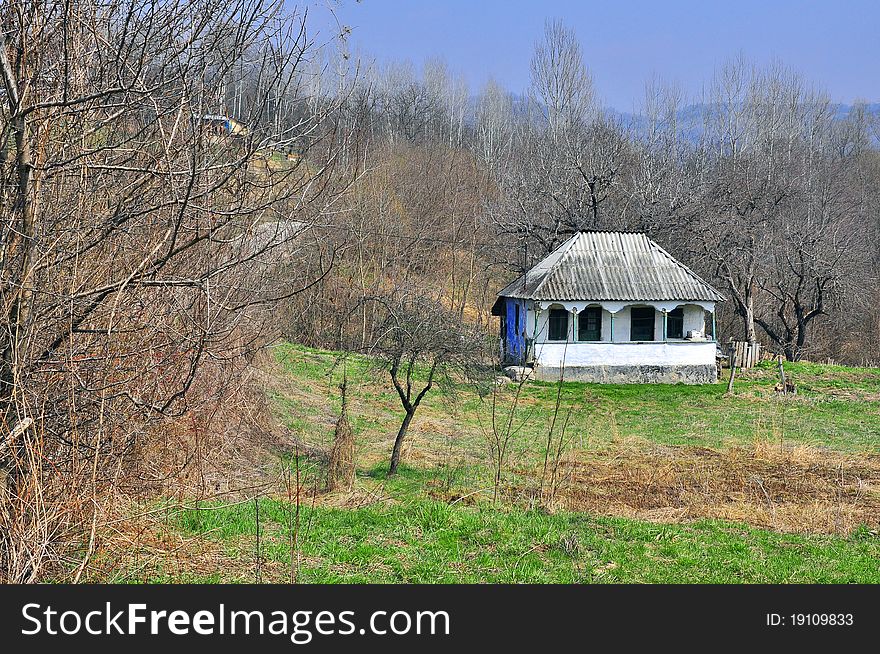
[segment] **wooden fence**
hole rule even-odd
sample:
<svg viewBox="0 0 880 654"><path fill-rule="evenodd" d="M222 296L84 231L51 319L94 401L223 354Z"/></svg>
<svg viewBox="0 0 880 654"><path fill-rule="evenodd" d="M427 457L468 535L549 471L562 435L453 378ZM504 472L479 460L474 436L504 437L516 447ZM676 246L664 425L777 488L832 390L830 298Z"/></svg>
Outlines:
<svg viewBox="0 0 880 654"><path fill-rule="evenodd" d="M729 344L729 354L732 354L734 358L734 365L741 368L750 368L755 366L761 359L761 343L739 342L734 341Z"/></svg>

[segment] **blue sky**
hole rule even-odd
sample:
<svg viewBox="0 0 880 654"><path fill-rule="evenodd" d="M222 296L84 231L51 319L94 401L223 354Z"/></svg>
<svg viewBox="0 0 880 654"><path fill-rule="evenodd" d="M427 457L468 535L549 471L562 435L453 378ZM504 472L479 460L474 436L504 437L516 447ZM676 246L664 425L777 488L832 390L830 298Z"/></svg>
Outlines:
<svg viewBox="0 0 880 654"><path fill-rule="evenodd" d="M828 91L834 101L880 100L880 0L829 0L822 2L783 0L670 0L651 2L644 0L547 0L541 1L503 0L308 0L312 27L330 36L337 28L328 11L331 6L341 24L351 26L350 49L352 54L371 61L408 60L418 66L427 58L442 57L453 72L464 74L474 93L491 77L513 92L524 92L529 83L529 58L547 18L560 18L578 34L599 95L607 105L623 111L633 110L642 97L645 82L655 75L679 85L692 101L698 98L703 84L709 79L715 66L740 53L757 64L779 59Z"/></svg>

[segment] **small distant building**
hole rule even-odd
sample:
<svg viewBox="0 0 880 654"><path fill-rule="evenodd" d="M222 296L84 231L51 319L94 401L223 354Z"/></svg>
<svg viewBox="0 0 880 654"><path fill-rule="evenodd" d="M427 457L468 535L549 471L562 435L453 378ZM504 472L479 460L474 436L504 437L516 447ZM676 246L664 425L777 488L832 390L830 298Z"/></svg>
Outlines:
<svg viewBox="0 0 880 654"><path fill-rule="evenodd" d="M206 114L200 118L205 129L218 136L223 136L246 137L249 132L247 126L235 119L221 114Z"/></svg>
<svg viewBox="0 0 880 654"><path fill-rule="evenodd" d="M643 233L583 231L572 236L532 269L500 291L491 313L500 317L503 364L532 367L535 378L556 381L562 372L565 380L616 383L709 383L716 381L715 304L724 300L720 293Z"/></svg>

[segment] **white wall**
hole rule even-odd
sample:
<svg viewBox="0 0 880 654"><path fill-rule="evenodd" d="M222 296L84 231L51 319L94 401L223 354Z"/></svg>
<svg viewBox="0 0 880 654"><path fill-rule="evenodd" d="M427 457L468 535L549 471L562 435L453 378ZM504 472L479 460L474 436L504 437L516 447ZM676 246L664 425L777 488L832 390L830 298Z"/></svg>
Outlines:
<svg viewBox="0 0 880 654"><path fill-rule="evenodd" d="M604 341L612 341L612 326L611 322L612 318L612 314L603 308L602 313L601 338ZM618 336L615 332L614 339L618 341ZM615 330L617 326L615 323Z"/></svg>
<svg viewBox="0 0 880 654"><path fill-rule="evenodd" d="M614 342L626 342L631 340L631 307L627 306L614 314ZM654 340L659 341L663 339L663 328L662 313L655 309L655 327Z"/></svg>
<svg viewBox="0 0 880 654"><path fill-rule="evenodd" d="M631 311L630 307L626 307L614 315L614 342L625 342L631 340ZM655 314L655 339L657 335L657 323ZM662 338L662 330L659 337ZM662 325L659 327L662 329Z"/></svg>
<svg viewBox="0 0 880 654"><path fill-rule="evenodd" d="M526 300L526 337L530 339L535 338L535 322L536 316L535 303L530 300ZM546 321L546 316L544 316L544 320Z"/></svg>
<svg viewBox="0 0 880 654"><path fill-rule="evenodd" d="M694 305L685 305L683 309L683 335L687 336L688 331L697 331L705 333L705 311L702 307Z"/></svg>
<svg viewBox="0 0 880 654"><path fill-rule="evenodd" d="M529 331L529 337L533 337L536 343L545 342L548 340L549 320L550 310L549 309L537 312L534 311L529 312L533 315L537 313L537 328L535 332ZM569 316L569 340L572 340L572 326L571 324L572 320ZM534 327L535 321L533 317L531 323Z"/></svg>
<svg viewBox="0 0 880 654"><path fill-rule="evenodd" d="M622 365L715 365L716 343L704 341L674 341L668 342L615 343L588 343L584 342L572 343L539 343L535 345L536 363L541 366L558 367L564 364L567 367L601 365L609 366Z"/></svg>

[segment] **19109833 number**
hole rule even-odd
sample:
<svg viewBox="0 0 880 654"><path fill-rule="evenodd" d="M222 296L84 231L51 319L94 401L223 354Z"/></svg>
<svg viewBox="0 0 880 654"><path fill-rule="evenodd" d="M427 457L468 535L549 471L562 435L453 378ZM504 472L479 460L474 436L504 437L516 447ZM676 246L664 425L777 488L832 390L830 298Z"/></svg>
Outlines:
<svg viewBox="0 0 880 654"><path fill-rule="evenodd" d="M795 613L790 616L791 626L849 626L853 624L853 614L833 613L829 614L821 613L811 613L801 614Z"/></svg>

